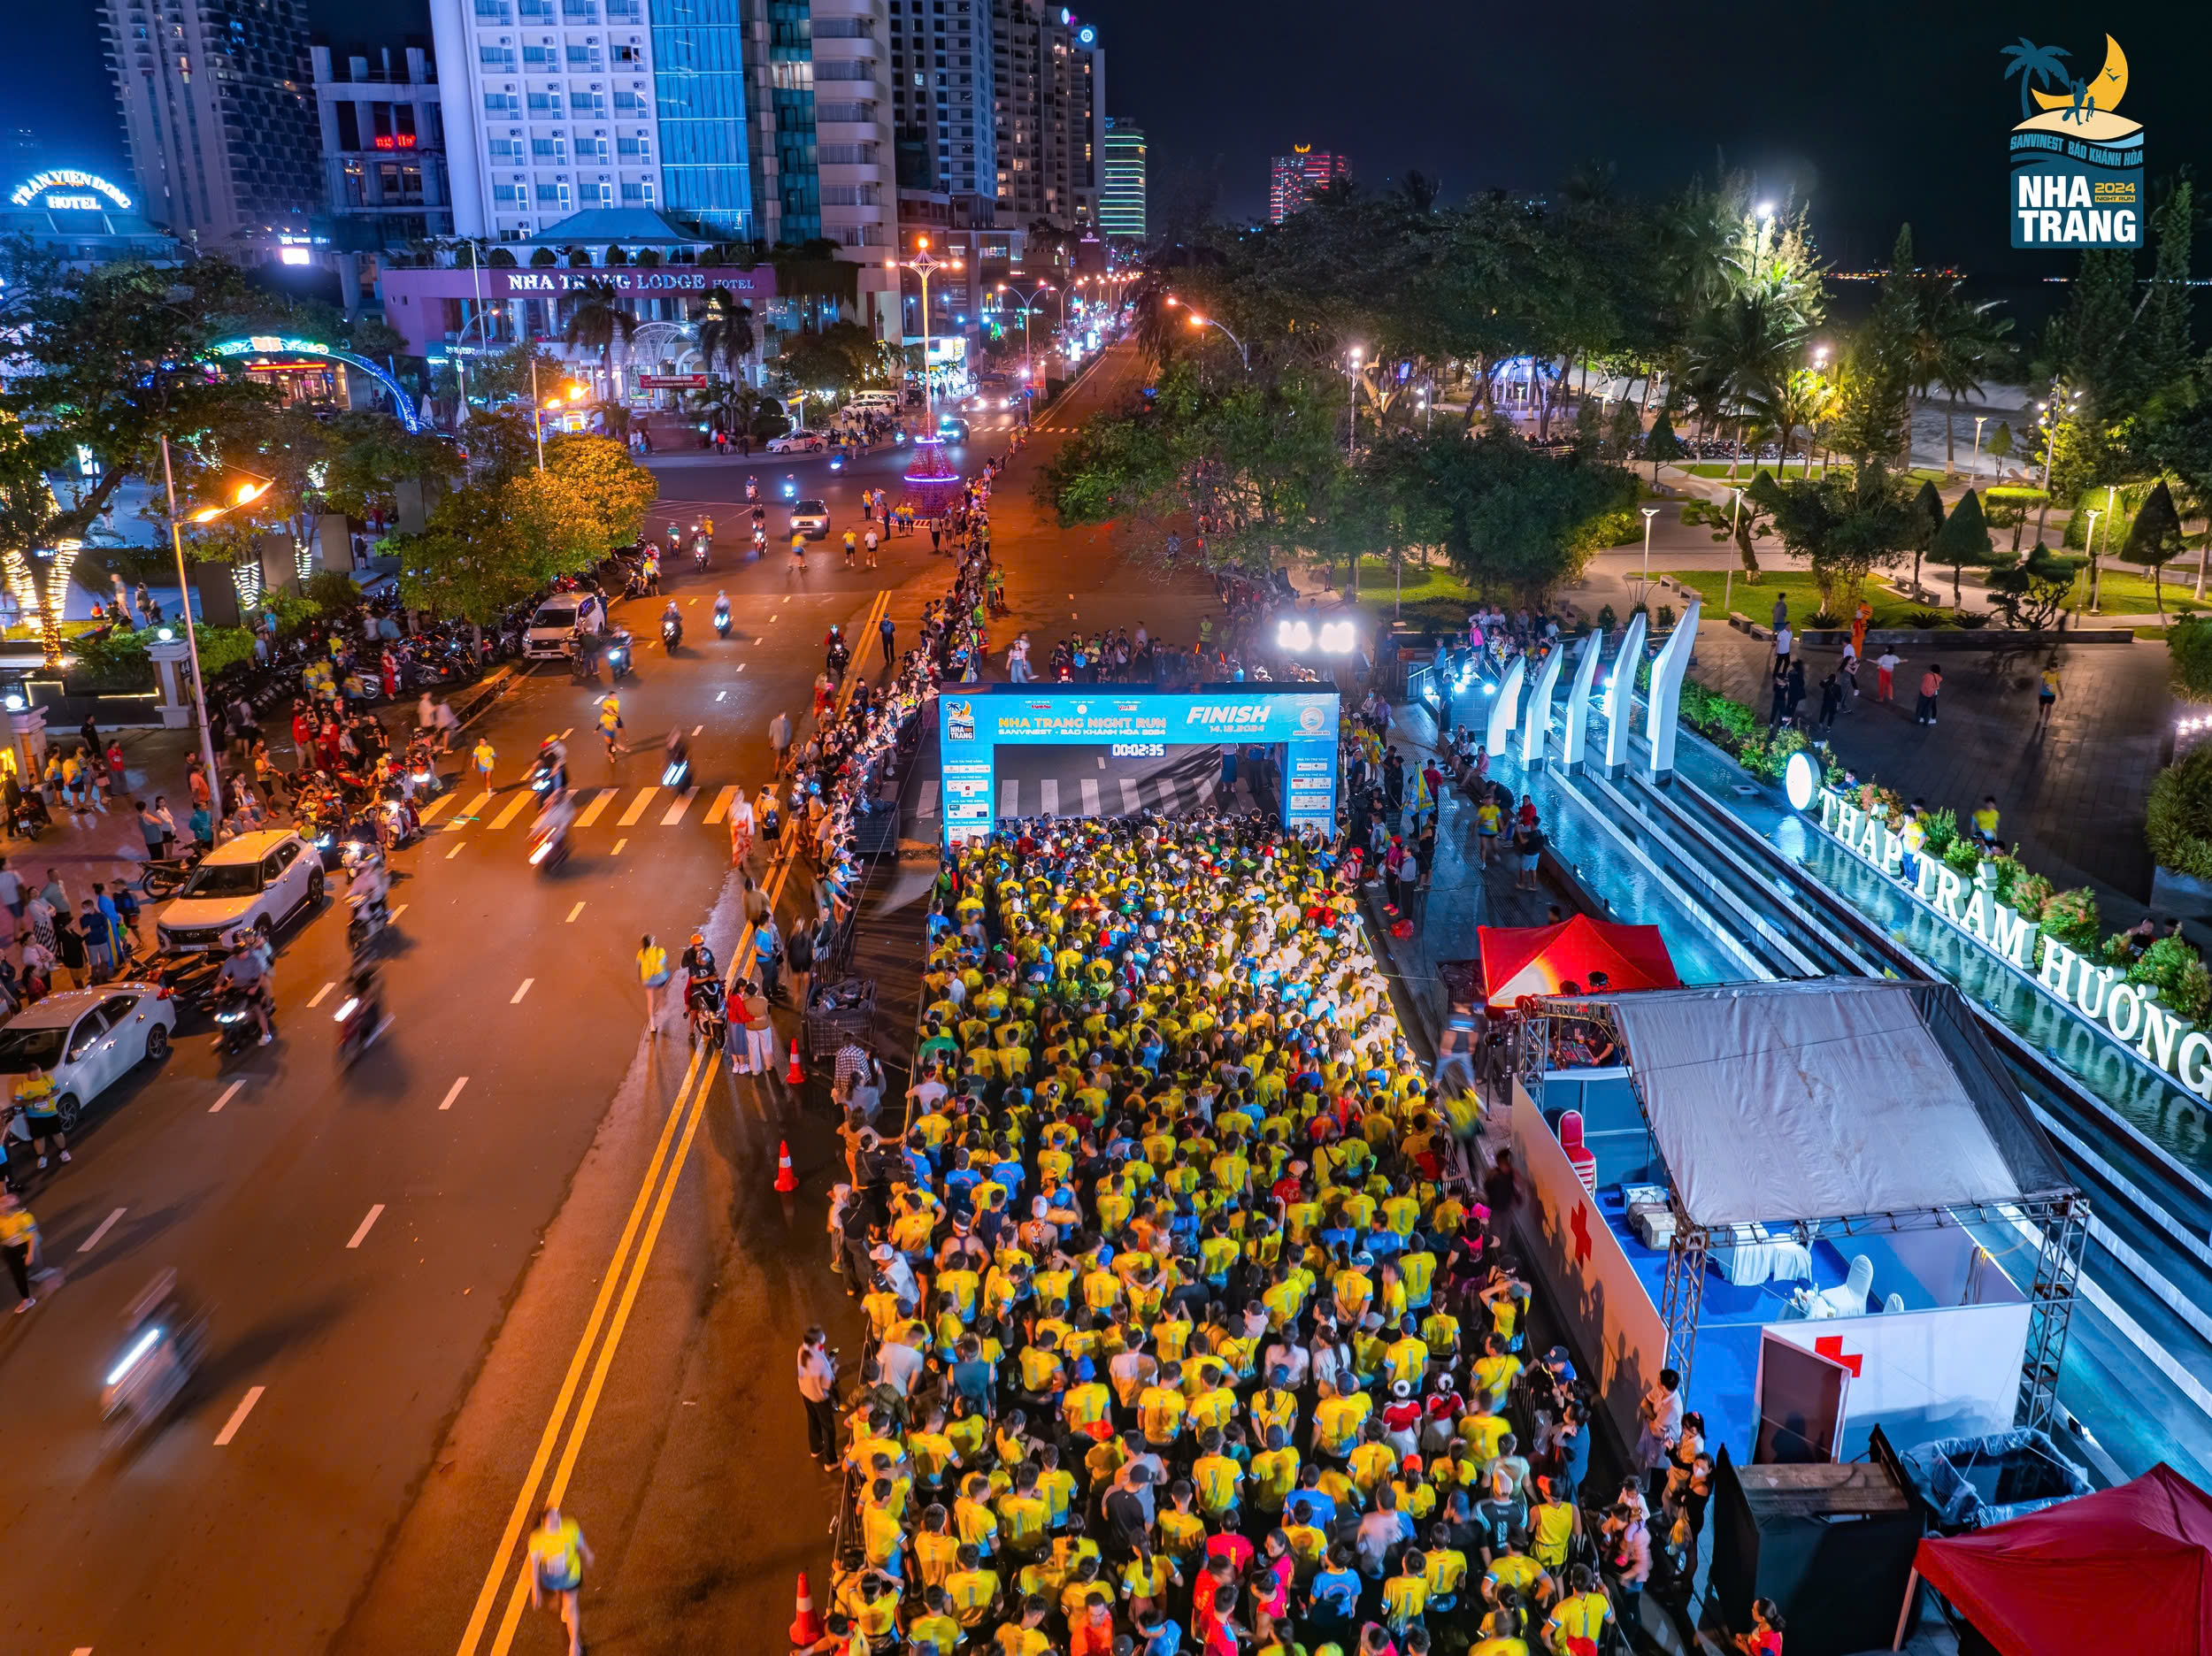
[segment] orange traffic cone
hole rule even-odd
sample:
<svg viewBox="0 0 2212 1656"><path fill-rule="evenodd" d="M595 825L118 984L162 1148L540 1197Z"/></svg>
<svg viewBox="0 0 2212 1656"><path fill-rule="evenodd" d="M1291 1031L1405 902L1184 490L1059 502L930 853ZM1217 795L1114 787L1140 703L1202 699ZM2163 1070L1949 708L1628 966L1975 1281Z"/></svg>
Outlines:
<svg viewBox="0 0 2212 1656"><path fill-rule="evenodd" d="M815 1611L807 1574L803 1571L797 1576L795 1619L789 1630L790 1644L795 1649L810 1649L825 1637L826 1629L822 1620ZM784 1161L787 1169L787 1155Z"/></svg>
<svg viewBox="0 0 2212 1656"><path fill-rule="evenodd" d="M801 1061L795 1037L790 1044L790 1059L785 1079L787 1085L795 1086L803 1085L807 1079Z"/></svg>
<svg viewBox="0 0 2212 1656"><path fill-rule="evenodd" d="M780 1192L788 1193L795 1191L797 1184L787 1141L780 1140L778 1173L773 1188Z"/></svg>

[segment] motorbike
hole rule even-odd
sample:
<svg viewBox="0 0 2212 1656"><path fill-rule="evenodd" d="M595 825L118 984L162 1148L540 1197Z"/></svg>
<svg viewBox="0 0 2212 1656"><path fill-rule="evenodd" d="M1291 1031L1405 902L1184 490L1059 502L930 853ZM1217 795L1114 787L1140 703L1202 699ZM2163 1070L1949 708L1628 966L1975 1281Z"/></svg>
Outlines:
<svg viewBox="0 0 2212 1656"><path fill-rule="evenodd" d="M798 492L795 474L787 473L781 482L780 490L783 496L787 499L796 499Z"/></svg>
<svg viewBox="0 0 2212 1656"><path fill-rule="evenodd" d="M719 636L726 637L730 630L732 618L730 610L726 607L718 607L715 612L713 621L715 630Z"/></svg>
<svg viewBox="0 0 2212 1656"><path fill-rule="evenodd" d="M234 984L219 988L215 993L212 1016L218 1029L216 1046L219 1070L223 1062L253 1047L258 1040L258 1028L254 1016L251 994Z"/></svg>
<svg viewBox="0 0 2212 1656"><path fill-rule="evenodd" d="M764 556L767 543L766 534L764 529L756 526L752 537L752 549L756 558Z"/></svg>
<svg viewBox="0 0 2212 1656"><path fill-rule="evenodd" d="M566 786L565 765L541 757L534 767L529 778L530 787L541 803L553 792Z"/></svg>
<svg viewBox="0 0 2212 1656"><path fill-rule="evenodd" d="M142 890L150 899L165 899L174 894L189 878L203 854L196 848L179 857L150 861L143 865L141 883Z"/></svg>
<svg viewBox="0 0 2212 1656"><path fill-rule="evenodd" d="M664 617L661 625L661 634L665 650L672 655L680 644L682 628L680 617L672 616Z"/></svg>
<svg viewBox="0 0 2212 1656"><path fill-rule="evenodd" d="M380 900L372 901L361 899L349 899L352 913L348 924L347 937L350 952L357 960L377 947L388 924L388 906Z"/></svg>
<svg viewBox="0 0 2212 1656"><path fill-rule="evenodd" d="M828 463L828 469L833 472L840 472L844 469L846 462L844 455L841 452L832 454Z"/></svg>
<svg viewBox="0 0 2212 1656"><path fill-rule="evenodd" d="M687 752L679 749L669 752L666 757L663 775L663 786L673 789L680 789L687 786L691 770Z"/></svg>
<svg viewBox="0 0 2212 1656"><path fill-rule="evenodd" d="M337 1057L342 1066L350 1066L375 1040L390 1023L382 1008L380 990L373 978L365 982L357 976L333 1017L339 1027Z"/></svg>
<svg viewBox="0 0 2212 1656"><path fill-rule="evenodd" d="M686 995L691 1045L695 1047L703 1046L710 1052L723 1046L727 1031L726 1011L721 983L718 978L710 975L692 979L687 985Z"/></svg>
<svg viewBox="0 0 2212 1656"><path fill-rule="evenodd" d="M569 854L568 836L565 824L549 825L541 823L531 830L531 848L526 861L542 873L549 873L561 867L566 861Z"/></svg>
<svg viewBox="0 0 2212 1656"><path fill-rule="evenodd" d="M749 475L745 482L745 496L748 502L757 502L758 496L758 484L757 477Z"/></svg>
<svg viewBox="0 0 2212 1656"><path fill-rule="evenodd" d="M708 566L710 555L710 547L706 537L703 533L694 540L693 555L695 566L703 570Z"/></svg>
<svg viewBox="0 0 2212 1656"><path fill-rule="evenodd" d="M132 1306L125 1346L104 1375L101 1399L103 1427L109 1450L120 1450L157 1422L197 1372L208 1347L209 1318L205 1313L189 1309L174 1293L173 1273L165 1272Z"/></svg>
<svg viewBox="0 0 2212 1656"><path fill-rule="evenodd" d="M850 660L850 652L841 641L828 647L826 657L826 667L833 678L841 681Z"/></svg>
<svg viewBox="0 0 2212 1656"><path fill-rule="evenodd" d="M630 673L630 652L626 643L617 642L610 645L605 653L611 683L618 683Z"/></svg>

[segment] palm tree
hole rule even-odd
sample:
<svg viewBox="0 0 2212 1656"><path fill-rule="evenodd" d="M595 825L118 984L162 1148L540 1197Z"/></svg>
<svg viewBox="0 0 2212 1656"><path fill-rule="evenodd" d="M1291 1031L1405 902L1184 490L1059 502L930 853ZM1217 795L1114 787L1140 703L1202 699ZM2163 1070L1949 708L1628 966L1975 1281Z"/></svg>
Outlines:
<svg viewBox="0 0 2212 1656"><path fill-rule="evenodd" d="M2069 55L2064 48L2040 47L2023 37L2016 45L2002 49L2002 55L2009 60L2004 74L2008 79L2017 73L2020 77L2023 119L2028 119L2035 113L2031 96L2031 80L2039 79L2045 87L2070 88L2071 82L2062 60Z"/></svg>
<svg viewBox="0 0 2212 1656"><path fill-rule="evenodd" d="M1801 353L1810 330L1805 318L1778 284L1759 283L1735 294L1708 315L1692 349L1692 378L1717 383L1724 401L1724 412L1733 412L1739 436L1755 400L1772 396ZM1735 459L1732 457L1730 478L1735 476Z"/></svg>
<svg viewBox="0 0 2212 1656"><path fill-rule="evenodd" d="M718 360L731 380L739 380L743 361L752 354L757 345L753 310L728 289L718 288L710 293L702 305L694 313L703 364L710 374Z"/></svg>
<svg viewBox="0 0 2212 1656"><path fill-rule="evenodd" d="M1806 455L1809 472L1812 434L1818 430L1829 412L1834 397L1829 377L1812 369L1799 368L1784 375L1770 387L1752 393L1744 400L1751 415L1754 435L1762 441L1770 435L1777 440L1780 452L1775 476L1786 477L1788 455L1801 426L1808 434Z"/></svg>
<svg viewBox="0 0 2212 1656"><path fill-rule="evenodd" d="M1917 272L1911 279L1916 291L1915 326L1909 341L1912 381L1916 395L1924 404L1939 390L1947 396L1946 476L1955 476L1955 413L1960 398L1972 395L1982 381L2011 354L2005 337L2011 332L2011 321L1996 314L1996 301L1970 302L1963 296L1962 278Z"/></svg>
<svg viewBox="0 0 2212 1656"><path fill-rule="evenodd" d="M598 351L612 387L611 356L616 343L627 347L641 325L624 305L613 284L602 279L586 281L572 297L563 338L569 347Z"/></svg>

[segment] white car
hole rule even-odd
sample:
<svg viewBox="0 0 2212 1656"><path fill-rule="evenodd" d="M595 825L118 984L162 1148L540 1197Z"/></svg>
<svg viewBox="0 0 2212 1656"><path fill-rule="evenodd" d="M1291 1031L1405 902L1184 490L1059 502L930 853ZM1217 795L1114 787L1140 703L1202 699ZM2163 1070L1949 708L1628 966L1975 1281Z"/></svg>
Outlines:
<svg viewBox="0 0 2212 1656"><path fill-rule="evenodd" d="M807 430L795 430L769 441L766 450L770 454L818 452L826 448L828 440L823 433Z"/></svg>
<svg viewBox="0 0 2212 1656"><path fill-rule="evenodd" d="M824 539L829 534L830 517L825 502L818 499L801 499L795 502L789 513L787 533L803 534L810 539Z"/></svg>
<svg viewBox="0 0 2212 1656"><path fill-rule="evenodd" d="M311 912L325 894L325 875L320 858L296 832L287 830L267 830L242 835L213 849L200 863L175 899L161 912L157 929L162 954L196 954L219 946L226 934L242 926L266 936L293 917Z"/></svg>
<svg viewBox="0 0 2212 1656"><path fill-rule="evenodd" d="M524 655L527 660L565 659L572 650L581 594L566 592L549 596L534 613L525 634Z"/></svg>
<svg viewBox="0 0 2212 1656"><path fill-rule="evenodd" d="M118 981L93 988L52 993L26 1009L0 1031L0 1076L22 1076L35 1064L52 1078L61 1131L74 1132L83 1107L142 1062L161 1062L169 1052L177 1016L173 1000L157 985L135 981Z"/></svg>

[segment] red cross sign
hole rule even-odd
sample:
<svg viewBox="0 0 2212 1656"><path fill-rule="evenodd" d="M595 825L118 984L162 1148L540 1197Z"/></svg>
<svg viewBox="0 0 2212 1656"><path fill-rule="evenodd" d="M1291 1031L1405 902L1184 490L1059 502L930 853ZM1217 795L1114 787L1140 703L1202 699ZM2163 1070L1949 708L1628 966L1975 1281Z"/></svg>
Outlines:
<svg viewBox="0 0 2212 1656"><path fill-rule="evenodd" d="M1816 1353L1848 1368L1855 1379L1862 1376L1864 1353L1846 1353L1843 1349L1844 1340L1839 1335L1816 1338L1813 1348Z"/></svg>

